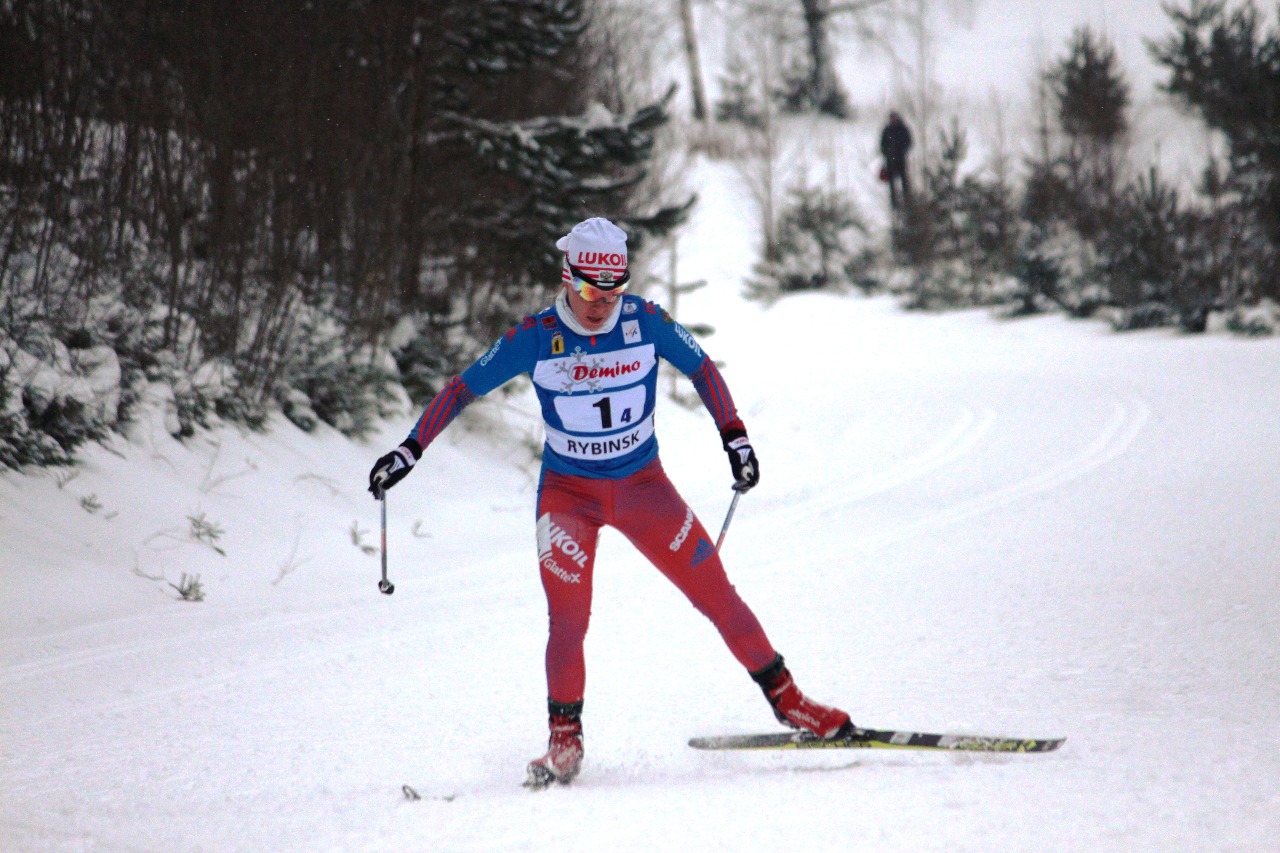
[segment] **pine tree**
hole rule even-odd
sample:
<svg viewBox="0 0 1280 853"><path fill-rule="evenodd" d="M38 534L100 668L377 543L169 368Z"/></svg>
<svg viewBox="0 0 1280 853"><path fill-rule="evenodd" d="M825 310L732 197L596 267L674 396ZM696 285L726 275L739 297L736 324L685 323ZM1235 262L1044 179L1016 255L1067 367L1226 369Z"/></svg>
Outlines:
<svg viewBox="0 0 1280 853"><path fill-rule="evenodd" d="M420 90L428 102L416 115L413 175L416 183L417 223L425 237L422 256L451 258L447 280L423 295L431 305L445 299L453 307L436 315L461 316L481 337L496 333L517 312L543 300L559 283L559 259L553 243L576 222L590 215L606 215L632 228L632 250L640 249L645 233L669 227L679 219L676 209L631 211L627 200L643 178L654 147L656 130L666 122L671 90L663 101L617 115L591 99L589 53L582 48L589 35L585 0L491 0L476 3L444 4L439 12L419 21L413 38L436 86ZM521 91L539 91L528 79L545 80L541 94L515 99L504 84L514 72L522 73ZM458 252L459 245L484 247L482 252Z"/></svg>
<svg viewBox="0 0 1280 853"><path fill-rule="evenodd" d="M1103 225L1114 197L1117 178L1118 147L1129 127L1125 113L1129 103L1128 87L1119 68L1114 49L1104 38L1098 37L1086 26L1074 32L1068 55L1059 62L1049 75L1057 101L1059 122L1069 144L1063 157L1070 179L1077 211L1077 226L1087 238Z"/></svg>
<svg viewBox="0 0 1280 853"><path fill-rule="evenodd" d="M1059 105L1059 116L1064 130L1071 139L1092 141L1105 146L1116 143L1129 128L1125 112L1129 103L1128 85L1118 71L1115 50L1105 39L1095 36L1087 26L1073 34L1068 56L1060 62L1053 74Z"/></svg>
<svg viewBox="0 0 1280 853"><path fill-rule="evenodd" d="M720 79L721 96L715 106L716 120L723 122L735 122L752 129L759 129L765 122L765 108L760 102L758 80L741 54L735 50L729 54L724 73Z"/></svg>
<svg viewBox="0 0 1280 853"><path fill-rule="evenodd" d="M455 371L487 341L559 286L556 239L588 215L609 216L631 230L633 248L680 221L689 205L641 193L670 97L629 105L610 98L597 67L606 60L592 0L481 0L459 3L284 0L268 3L139 4L122 0L68 0L57 3L0 3L0 56L24 61L0 76L0 215L6 243L0 255L0 334L66 336L77 327L118 352L129 401L148 383L169 384L186 433L213 413L251 424L262 424L277 402L359 427L377 410L363 390L394 371L386 353L389 331L404 319L437 342ZM192 376L214 362L231 372L214 396ZM79 417L69 409L47 423L47 435L73 435L63 424ZM10 388L7 416L24 389Z"/></svg>
<svg viewBox="0 0 1280 853"><path fill-rule="evenodd" d="M1104 282L1105 273L1098 268L1098 247L1115 221L1120 148L1128 129L1128 88L1111 45L1084 27L1073 34L1067 53L1044 74L1040 153L1030 163L1020 211L1027 226L1020 238L1013 267L1018 281L1018 311L1031 312L1053 303L1075 316L1088 317L1111 300Z"/></svg>
<svg viewBox="0 0 1280 853"><path fill-rule="evenodd" d="M1240 293L1226 292L1230 300L1252 305L1265 297L1280 302L1280 28L1263 32L1256 7L1250 2L1228 13L1225 3L1193 0L1187 9L1167 8L1177 32L1152 48L1156 61L1171 71L1165 89L1198 111L1208 125L1224 133L1231 149L1222 188L1239 199L1238 207L1231 205L1219 212L1230 217L1241 251L1231 254L1235 262L1231 282L1241 287Z"/></svg>
<svg viewBox="0 0 1280 853"><path fill-rule="evenodd" d="M774 254L759 262L747 287L747 296L768 302L788 293L810 290L844 290L853 285L868 289L874 286L868 275L872 258L864 240L867 230L851 200L844 194L833 189L801 183L791 189L779 220Z"/></svg>
<svg viewBox="0 0 1280 853"><path fill-rule="evenodd" d="M1181 264L1180 242L1184 235L1182 216L1176 191L1161 181L1154 166L1145 176L1126 188L1118 200L1116 214L1110 226L1104 231L1100 247L1102 255L1100 270L1108 279L1112 301L1121 310L1115 325L1127 329L1166 325L1174 315L1171 296L1174 281Z"/></svg>
<svg viewBox="0 0 1280 853"><path fill-rule="evenodd" d="M953 122L951 130L942 134L939 154L923 165L923 187L913 194L893 232L894 249L902 261L916 268L910 294L910 307L927 308L957 307L992 303L1000 298L998 279L1013 271L1017 228L1011 189L999 180L985 179L975 174L961 175L961 168L968 153L965 133Z"/></svg>

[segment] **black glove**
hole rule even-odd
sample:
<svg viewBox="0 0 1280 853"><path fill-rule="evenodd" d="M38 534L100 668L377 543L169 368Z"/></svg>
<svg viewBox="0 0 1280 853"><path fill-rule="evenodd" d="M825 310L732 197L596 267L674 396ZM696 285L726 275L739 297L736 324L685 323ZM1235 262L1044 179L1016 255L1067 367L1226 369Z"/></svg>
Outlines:
<svg viewBox="0 0 1280 853"><path fill-rule="evenodd" d="M409 438L397 448L379 458L370 471L369 480L369 492L377 499L381 499L384 493L406 476L422 454L422 448L415 439Z"/></svg>
<svg viewBox="0 0 1280 853"><path fill-rule="evenodd" d="M728 455L735 481L734 489L739 492L746 492L759 483L759 464L745 429L738 427L730 427L721 431L722 444Z"/></svg>

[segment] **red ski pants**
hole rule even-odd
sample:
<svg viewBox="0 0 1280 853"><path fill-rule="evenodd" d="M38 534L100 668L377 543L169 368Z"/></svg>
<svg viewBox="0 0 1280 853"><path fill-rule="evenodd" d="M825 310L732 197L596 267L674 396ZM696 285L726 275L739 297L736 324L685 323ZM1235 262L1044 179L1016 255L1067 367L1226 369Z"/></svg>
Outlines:
<svg viewBox="0 0 1280 853"><path fill-rule="evenodd" d="M730 583L708 533L669 480L657 459L636 473L620 480L584 478L544 470L538 498L538 547L541 578L548 602L550 628L546 656L549 700L559 703L574 703L583 700L585 681L584 641L590 616L594 562L600 527L608 524L621 532L712 622L737 660L749 671L758 671L773 662L776 653L757 619Z"/></svg>

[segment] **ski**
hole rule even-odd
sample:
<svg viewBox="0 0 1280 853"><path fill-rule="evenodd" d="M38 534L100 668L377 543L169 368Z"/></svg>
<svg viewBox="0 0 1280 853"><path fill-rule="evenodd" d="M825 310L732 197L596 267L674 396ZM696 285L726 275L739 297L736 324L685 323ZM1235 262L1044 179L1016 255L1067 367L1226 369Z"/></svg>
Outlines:
<svg viewBox="0 0 1280 853"><path fill-rule="evenodd" d="M1019 738L956 734L938 734L893 730L854 729L853 735L822 739L808 732L782 732L762 734L696 737L689 740L689 747L705 750L776 750L799 749L858 749L862 748L936 750L992 752L1049 752L1059 748L1066 738Z"/></svg>

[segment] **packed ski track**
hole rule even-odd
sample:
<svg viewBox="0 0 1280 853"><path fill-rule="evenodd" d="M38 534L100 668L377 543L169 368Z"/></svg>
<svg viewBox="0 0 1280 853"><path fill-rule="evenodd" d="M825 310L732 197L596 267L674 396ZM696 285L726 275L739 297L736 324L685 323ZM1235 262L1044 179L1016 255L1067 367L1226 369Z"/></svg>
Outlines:
<svg viewBox="0 0 1280 853"><path fill-rule="evenodd" d="M3 761L0 850L256 851L261 850L1273 850L1280 833L1280 713L1274 690L1280 675L1280 342L1154 332L1118 336L1099 323L1040 317L1007 322L980 312L910 314L885 297L797 295L767 309L738 297L754 248L731 179L705 166L703 201L680 243L680 277L711 284L680 302L680 319L717 327L704 342L723 367L761 458L762 484L741 501L723 549L728 571L807 692L873 727L1069 739L1059 751L1036 756L883 752L707 753L687 748L689 737L776 730L770 710L707 623L617 535L603 535L587 654L586 766L574 785L532 794L521 787L525 763L545 746L545 603L536 570L533 509L538 429L528 389L471 407L389 496L391 597L378 594L377 505L363 490L368 465L410 427L410 413L361 444L324 430L308 436L281 420L264 434L224 426L179 444L146 419L131 435L89 448L78 469L0 476L4 614L0 636L0 749ZM728 467L707 413L662 400L657 420L664 464L709 529L717 532L731 498ZM204 601L177 600L182 574L200 577Z"/></svg>

